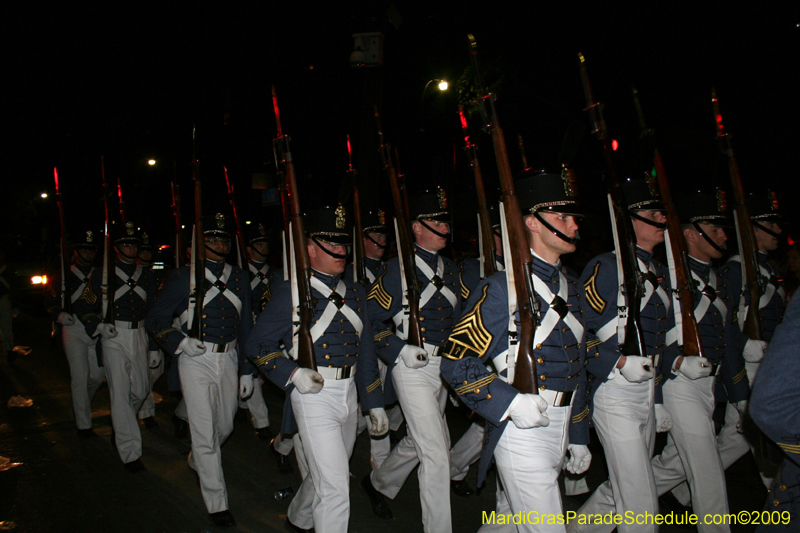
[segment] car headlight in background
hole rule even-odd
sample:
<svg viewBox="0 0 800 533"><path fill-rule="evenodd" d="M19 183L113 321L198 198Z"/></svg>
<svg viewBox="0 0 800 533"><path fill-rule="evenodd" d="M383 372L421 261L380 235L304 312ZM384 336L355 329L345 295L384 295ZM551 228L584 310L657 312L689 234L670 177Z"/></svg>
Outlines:
<svg viewBox="0 0 800 533"><path fill-rule="evenodd" d="M46 275L42 275L42 276L37 275L32 277L31 278L31 284L35 285L46 284L48 280L47 276Z"/></svg>

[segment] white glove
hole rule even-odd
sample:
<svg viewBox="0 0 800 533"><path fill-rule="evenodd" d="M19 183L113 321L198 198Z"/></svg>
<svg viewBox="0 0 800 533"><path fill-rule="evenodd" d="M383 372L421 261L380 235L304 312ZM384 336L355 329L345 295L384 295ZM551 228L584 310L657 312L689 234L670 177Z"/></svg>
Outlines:
<svg viewBox="0 0 800 533"><path fill-rule="evenodd" d="M291 375L290 380L301 394L313 393L316 394L322 390L324 383L323 377L317 372L307 368L297 368Z"/></svg>
<svg viewBox="0 0 800 533"><path fill-rule="evenodd" d="M105 339L112 339L117 337L118 333L115 326L111 324L105 323L100 323L96 328L96 332Z"/></svg>
<svg viewBox="0 0 800 533"><path fill-rule="evenodd" d="M673 426L672 416L668 409L662 404L655 404L655 429L657 433L661 433L669 431Z"/></svg>
<svg viewBox="0 0 800 533"><path fill-rule="evenodd" d="M75 320L74 316L70 313L64 312L63 311L59 313L56 321L60 324L64 326L71 326L75 324Z"/></svg>
<svg viewBox="0 0 800 533"><path fill-rule="evenodd" d="M240 398L245 399L249 398L252 394L254 390L254 376L247 374L243 374L239 380L239 388Z"/></svg>
<svg viewBox="0 0 800 533"><path fill-rule="evenodd" d="M161 353L157 350L148 352L148 365L150 369L158 368L162 361Z"/></svg>
<svg viewBox="0 0 800 533"><path fill-rule="evenodd" d="M407 367L413 369L421 368L427 365L429 361L426 350L423 348L408 344L403 347L399 354L399 356Z"/></svg>
<svg viewBox="0 0 800 533"><path fill-rule="evenodd" d="M690 379L694 380L709 376L711 371L711 365L706 357L692 356L684 356L680 367L678 371Z"/></svg>
<svg viewBox="0 0 800 533"><path fill-rule="evenodd" d="M184 353L186 356L194 357L202 355L206 352L206 348L202 341L192 337L186 336L181 342L178 347L176 354Z"/></svg>
<svg viewBox="0 0 800 533"><path fill-rule="evenodd" d="M768 342L758 340L748 339L744 347L742 354L746 362L757 363L761 361L769 344Z"/></svg>
<svg viewBox="0 0 800 533"><path fill-rule="evenodd" d="M620 370L620 372L626 380L632 383L640 383L648 380L654 378L654 372L651 359L649 357L639 356L626 356L626 362Z"/></svg>
<svg viewBox="0 0 800 533"><path fill-rule="evenodd" d="M546 413L548 405L546 401L540 396L536 394L525 394L519 393L509 406L508 415L516 426L521 429L525 429L539 427L545 427L549 425L549 418Z"/></svg>
<svg viewBox="0 0 800 533"><path fill-rule="evenodd" d="M743 427L743 423L747 409L748 404L747 400L743 400L738 402L733 403L733 405L739 413L739 420L737 421L736 428L738 433L744 433Z"/></svg>
<svg viewBox="0 0 800 533"><path fill-rule="evenodd" d="M565 466L567 471L573 474L582 474L588 470L590 466L592 457L587 445L569 444L568 449L570 457Z"/></svg>
<svg viewBox="0 0 800 533"><path fill-rule="evenodd" d="M369 432L370 436L378 438L385 436L389 430L389 423L387 415L384 408L374 408L369 410L369 415L371 423L371 428Z"/></svg>

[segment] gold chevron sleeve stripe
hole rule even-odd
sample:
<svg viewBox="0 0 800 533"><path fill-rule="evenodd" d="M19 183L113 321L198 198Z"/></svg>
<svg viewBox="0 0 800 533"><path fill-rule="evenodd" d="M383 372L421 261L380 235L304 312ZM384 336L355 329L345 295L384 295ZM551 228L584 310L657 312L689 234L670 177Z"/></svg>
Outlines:
<svg viewBox="0 0 800 533"><path fill-rule="evenodd" d="M487 297L488 285L485 285L480 299L470 311L462 317L454 328L445 345L442 355L453 360L459 360L468 354L480 358L485 355L491 343L493 337L483 324L481 313L481 307Z"/></svg>
<svg viewBox="0 0 800 533"><path fill-rule="evenodd" d="M97 302L97 296L93 292L91 288L91 283L87 283L78 300L82 299L86 301L88 304L93 305Z"/></svg>
<svg viewBox="0 0 800 533"><path fill-rule="evenodd" d="M746 369L743 369L742 371L735 375L732 379L733 384L738 384L746 375Z"/></svg>
<svg viewBox="0 0 800 533"><path fill-rule="evenodd" d="M497 374L493 373L492 374L474 382L464 385L458 388L453 391L458 395L463 395L470 392L476 392L480 388L488 385L497 378Z"/></svg>
<svg viewBox="0 0 800 533"><path fill-rule="evenodd" d="M777 443L782 449L788 453L796 454L800 454L800 445L794 445L783 443Z"/></svg>
<svg viewBox="0 0 800 533"><path fill-rule="evenodd" d="M381 383L381 379L379 378L374 382L366 387L366 393L370 393L379 387L380 387Z"/></svg>
<svg viewBox="0 0 800 533"><path fill-rule="evenodd" d="M258 366L265 365L269 362L278 357L284 356L282 352L272 352L253 361Z"/></svg>
<svg viewBox="0 0 800 533"><path fill-rule="evenodd" d="M602 314L606 307L606 303L599 294L599 293L596 287L596 280L600 267L600 263L597 263L591 276L584 284L587 300L589 304L598 314Z"/></svg>
<svg viewBox="0 0 800 533"><path fill-rule="evenodd" d="M586 345L587 349L590 348L594 347L603 343L598 339L593 339L589 341L587 341Z"/></svg>
<svg viewBox="0 0 800 533"><path fill-rule="evenodd" d="M157 339L158 339L171 332L176 331L176 329L174 328L169 328L167 329L162 331L156 334L154 338Z"/></svg>
<svg viewBox="0 0 800 533"><path fill-rule="evenodd" d="M462 264L460 268L459 281L460 281L462 301L466 301L468 299L470 291L469 290L464 283L463 279L464 265Z"/></svg>
<svg viewBox="0 0 800 533"><path fill-rule="evenodd" d="M377 342L392 334L391 330L386 330L375 335L374 337L374 341Z"/></svg>
<svg viewBox="0 0 800 533"><path fill-rule="evenodd" d="M383 285L383 279L387 271L385 266L382 273L369 289L367 299L374 299L380 306L386 310L389 310L391 306L393 298L386 290Z"/></svg>
<svg viewBox="0 0 800 533"><path fill-rule="evenodd" d="M655 378L655 385L660 385L663 379L663 373Z"/></svg>
<svg viewBox="0 0 800 533"><path fill-rule="evenodd" d="M588 416L589 412L589 408L587 405L583 411L572 417L572 422L574 423L578 423L585 419Z"/></svg>

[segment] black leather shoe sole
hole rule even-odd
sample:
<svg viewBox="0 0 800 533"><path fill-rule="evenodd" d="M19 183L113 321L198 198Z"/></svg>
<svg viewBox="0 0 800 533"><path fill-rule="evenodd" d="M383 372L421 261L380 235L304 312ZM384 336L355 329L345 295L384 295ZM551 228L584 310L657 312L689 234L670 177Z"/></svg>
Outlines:
<svg viewBox="0 0 800 533"><path fill-rule="evenodd" d="M365 492L370 500L373 513L378 517L385 520L389 520L393 519L393 513L386 502L384 496L371 484L370 474L368 474L362 479L361 484L362 488Z"/></svg>
<svg viewBox="0 0 800 533"><path fill-rule="evenodd" d="M210 522L215 525L220 527L224 527L235 526L236 522L232 514L229 510L219 512L215 513L210 513L208 516Z"/></svg>
<svg viewBox="0 0 800 533"><path fill-rule="evenodd" d="M92 428L88 428L86 429L79 429L78 428L77 433L80 437L85 439L89 439L95 436L96 436Z"/></svg>
<svg viewBox="0 0 800 533"><path fill-rule="evenodd" d="M151 416L142 419L143 423L146 428L150 429L158 427L158 423L157 422L153 416Z"/></svg>
<svg viewBox="0 0 800 533"><path fill-rule="evenodd" d="M273 435L271 431L268 426L263 428L257 429L254 431L260 440L269 441L273 440Z"/></svg>
<svg viewBox="0 0 800 533"><path fill-rule="evenodd" d="M144 465L139 458L133 461L124 464L125 469L130 473L136 473L144 471L146 469Z"/></svg>
<svg viewBox="0 0 800 533"><path fill-rule="evenodd" d="M451 480L451 491L456 495L460 497L468 497L473 496L474 492L467 482L463 480L455 481L457 480Z"/></svg>
<svg viewBox="0 0 800 533"><path fill-rule="evenodd" d="M297 526L292 523L287 517L284 523L284 529L291 533L314 533L314 528L308 529L304 529Z"/></svg>

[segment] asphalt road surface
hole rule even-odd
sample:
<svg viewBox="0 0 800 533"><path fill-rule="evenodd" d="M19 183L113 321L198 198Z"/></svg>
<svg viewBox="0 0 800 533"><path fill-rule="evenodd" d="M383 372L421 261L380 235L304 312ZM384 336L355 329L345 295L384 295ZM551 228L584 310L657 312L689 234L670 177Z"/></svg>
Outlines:
<svg viewBox="0 0 800 533"><path fill-rule="evenodd" d="M0 531L31 532L60 532L159 533L231 531L256 532L282 531L289 500L276 501L275 492L286 487L300 488L300 477L293 457L294 474L280 475L266 442L256 438L249 419L237 420L234 433L223 446L223 463L231 510L238 523L237 528L218 528L210 524L194 473L186 466L190 442L174 438L171 416L178 401L166 391L166 375L155 386L163 400L156 407L158 427L146 430L142 424L144 473L127 473L110 441L111 434L108 389L104 384L92 404L95 437L85 440L77 436L71 406L68 365L63 354L51 344L49 321L24 315L14 321L16 343L32 347L32 354L9 363L5 356L0 357L0 455L20 465L0 471ZM384 533L422 531L417 475L413 474L395 500L389 502L395 518L386 522L374 516L359 482L370 470L368 436L359 436L351 462L351 509L350 532L380 531ZM760 509L767 495L757 475L752 457L746 456L727 471L730 512ZM484 511L493 511L496 484L492 473L479 494L466 498L451 495L453 530L460 532L478 531ZM279 427L284 393L268 383L263 387L274 430ZM469 426L468 412L448 406L448 417L453 443ZM594 459L588 480L592 489L607 477L601 449L594 449ZM34 402L31 407L8 407L9 398L19 395ZM564 509L577 510L581 501L565 496ZM473 467L466 480L474 488L478 468ZM661 527L661 531L691 531L674 527ZM733 531L752 531L751 527L734 527Z"/></svg>

